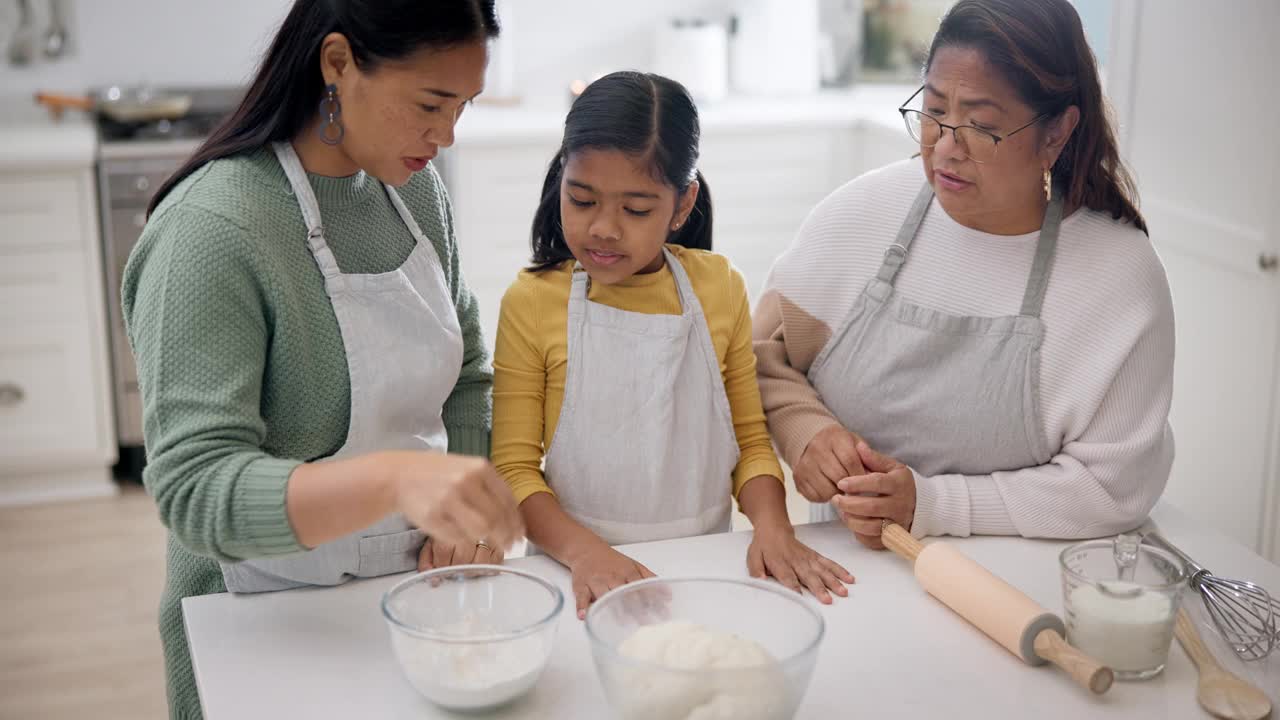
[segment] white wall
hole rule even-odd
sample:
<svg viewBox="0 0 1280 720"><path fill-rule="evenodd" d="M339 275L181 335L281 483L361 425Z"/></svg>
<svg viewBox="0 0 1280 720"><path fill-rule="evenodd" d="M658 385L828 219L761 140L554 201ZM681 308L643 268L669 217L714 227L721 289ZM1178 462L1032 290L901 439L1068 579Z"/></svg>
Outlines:
<svg viewBox="0 0 1280 720"><path fill-rule="evenodd" d="M72 53L66 58L19 69L0 59L0 95L22 95L40 89L80 92L100 85L145 83L191 85L235 84L245 81L293 0L62 0L70 9ZM673 16L704 15L723 18L734 5L734 0L646 0L640 3L609 0L501 0L515 57L515 84L526 98L563 100L568 83L617 69L651 67L652 32L659 23ZM1107 58L1107 22L1112 0L1075 0L1100 58ZM0 50L6 50L16 21L16 0L0 0ZM49 0L30 0L43 33Z"/></svg>
<svg viewBox="0 0 1280 720"><path fill-rule="evenodd" d="M731 0L646 0L642 2L618 2L602 0L513 0L508 2L517 67L516 84L530 98L563 97L573 79L588 79L606 72L622 69L649 69L652 62L652 34L661 21L674 16L687 17L701 13L716 16L732 5ZM581 31L585 27L592 29L589 33Z"/></svg>
<svg viewBox="0 0 1280 720"><path fill-rule="evenodd" d="M0 95L24 95L40 89L80 92L95 86L138 83L208 85L242 83L249 75L292 0L64 0L70 8L71 54L55 62L41 60L25 68L15 68L0 59ZM664 17L728 8L731 0L647 0L643 3L604 2L600 0L511 0L510 34L516 57L515 81L526 96L562 98L570 81L612 69L649 66L652 30ZM0 47L6 52L17 19L14 0L0 0ZM32 0L41 34L46 26L47 0Z"/></svg>
<svg viewBox="0 0 1280 720"><path fill-rule="evenodd" d="M289 0L68 0L71 53L55 62L42 60L25 68L16 68L0 60L0 94L27 94L38 89L80 92L98 86L139 83L209 85L244 82L289 5ZM0 0L0 47L7 49L17 16L13 0ZM40 33L46 28L47 0L30 0L40 19Z"/></svg>

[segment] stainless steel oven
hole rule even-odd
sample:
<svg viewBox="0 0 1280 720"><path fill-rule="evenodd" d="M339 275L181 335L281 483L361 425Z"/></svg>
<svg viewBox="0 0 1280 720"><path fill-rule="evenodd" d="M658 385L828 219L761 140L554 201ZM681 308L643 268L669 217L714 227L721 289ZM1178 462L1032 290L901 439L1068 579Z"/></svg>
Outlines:
<svg viewBox="0 0 1280 720"><path fill-rule="evenodd" d="M110 336L115 416L122 459L136 454L143 444L141 399L138 387L136 364L125 332L120 297L122 275L130 254L146 223L146 209L156 190L194 151L208 134L238 103L241 90L228 88L184 90L193 97L192 109L185 118L123 126L106 120L99 120L100 144L98 163L98 187L104 259L106 298L111 329Z"/></svg>

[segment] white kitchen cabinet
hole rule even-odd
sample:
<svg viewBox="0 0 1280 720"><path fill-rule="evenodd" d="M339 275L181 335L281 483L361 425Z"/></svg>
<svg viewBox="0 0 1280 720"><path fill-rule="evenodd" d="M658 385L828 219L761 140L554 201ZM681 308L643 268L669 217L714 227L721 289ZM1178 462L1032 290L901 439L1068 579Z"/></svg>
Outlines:
<svg viewBox="0 0 1280 720"><path fill-rule="evenodd" d="M80 250L83 228L81 215L65 204L77 197L77 177L72 174L56 174L44 176L0 176L0 215L3 219L4 234L0 234L0 253L9 254L38 252L61 249Z"/></svg>
<svg viewBox="0 0 1280 720"><path fill-rule="evenodd" d="M1133 0L1116 6L1111 95L1118 100L1124 152L1134 168L1152 238L1167 270L1175 307L1177 336L1172 422L1177 440L1177 456L1165 496L1173 503L1274 561L1280 560L1280 278L1276 266L1280 245L1280 217L1275 200L1280 191L1280 138L1272 129L1280 110L1280 95L1259 90L1274 86L1271 69L1280 64L1280 49L1271 36L1280 23L1280 5L1271 0L1245 0L1225 6L1193 0Z"/></svg>
<svg viewBox="0 0 1280 720"><path fill-rule="evenodd" d="M856 146L856 157L858 164L858 174L882 167L919 154L919 145L907 135L905 124L898 122L891 125L875 123L865 123L860 126Z"/></svg>
<svg viewBox="0 0 1280 720"><path fill-rule="evenodd" d="M0 346L0 410L6 421L0 427L0 444L10 456L18 453L65 457L68 453L83 456L92 453L96 445L91 373L85 372L85 361L90 355L87 337L78 321L69 318L10 326Z"/></svg>
<svg viewBox="0 0 1280 720"><path fill-rule="evenodd" d="M773 263L791 244L803 221L819 202L843 184L865 172L910 156L917 149L904 132L859 121L846 125L815 130L765 127L704 135L702 168L712 190L715 217L714 248L729 257L744 275L753 305L761 293Z"/></svg>
<svg viewBox="0 0 1280 720"><path fill-rule="evenodd" d="M520 269L528 265L530 257L530 229L547 167L559 144L558 136L459 145L449 150L443 168L454 209L460 261L466 282L477 298L484 336L491 353L494 345L501 299Z"/></svg>
<svg viewBox="0 0 1280 720"><path fill-rule="evenodd" d="M0 504L111 494L116 490L110 470L116 456L109 392L102 273L95 186L90 165L78 168L0 172Z"/></svg>
<svg viewBox="0 0 1280 720"><path fill-rule="evenodd" d="M815 131L765 127L705 133L702 146L701 168L712 193L714 222L713 248L728 257L743 274L753 303L758 298L774 260L789 246L804 219L818 202L853 174L852 150L853 127L840 127Z"/></svg>

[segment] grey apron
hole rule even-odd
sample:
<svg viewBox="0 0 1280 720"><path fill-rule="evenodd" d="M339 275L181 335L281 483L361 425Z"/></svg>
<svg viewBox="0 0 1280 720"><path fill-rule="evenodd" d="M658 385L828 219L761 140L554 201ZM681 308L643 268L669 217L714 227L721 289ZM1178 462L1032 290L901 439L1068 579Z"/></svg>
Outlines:
<svg viewBox="0 0 1280 720"><path fill-rule="evenodd" d="M350 423L345 443L330 459L342 458L380 450L448 451L448 440L441 409L458 381L465 349L459 323L443 270L434 249L394 189L386 187L387 195L415 240L415 248L400 268L381 274L342 274L324 236L318 204L299 158L289 143L278 143L272 146L298 199L308 231L307 243L322 274L340 329L349 371L351 395ZM337 585L353 577L371 577L414 570L426 537L399 515L392 515L365 529L307 551L282 557L222 564L227 590L242 593L280 590L309 585Z"/></svg>
<svg viewBox="0 0 1280 720"><path fill-rule="evenodd" d="M574 272L567 316L568 356L564 400L545 464L547 481L567 513L611 544L642 542L729 531L732 511L732 474L740 455L719 364L700 303L679 260L663 248L682 306L682 315L659 315L624 311L587 300L588 273Z"/></svg>
<svg viewBox="0 0 1280 720"><path fill-rule="evenodd" d="M1040 351L1044 329L1039 317L1054 255L1062 213L1062 196L1055 194L1047 207L1019 315L999 317L957 316L904 301L893 292L895 280L934 196L927 183L918 195L894 243L886 251L882 265L812 365L807 376L824 404L845 427L863 437L871 447L904 463L925 476L951 473L981 475L1042 465L1052 459L1053 449L1044 435L1039 406ZM829 504L812 504L811 521L830 521L838 515Z"/></svg>

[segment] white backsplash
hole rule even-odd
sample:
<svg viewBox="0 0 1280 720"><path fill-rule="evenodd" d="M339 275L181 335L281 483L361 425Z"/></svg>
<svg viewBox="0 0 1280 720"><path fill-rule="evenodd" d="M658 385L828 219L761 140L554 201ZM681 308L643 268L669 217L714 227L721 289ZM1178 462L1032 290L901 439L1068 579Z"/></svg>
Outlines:
<svg viewBox="0 0 1280 720"><path fill-rule="evenodd" d="M24 95L41 88L76 92L103 85L136 83L210 85L242 82L249 76L275 29L292 3L288 0L134 0L67 0L72 48L67 56L56 61L41 60L21 69L0 61L0 96ZM674 15L687 16L703 10L711 13L731 6L729 0L649 0L644 3L617 3L594 0L517 0L507 3L514 11L510 27L515 59L514 85L527 97L561 97L570 80L620 68L646 69L652 62L652 30L659 21ZM14 0L0 0L0 48L6 49L17 18ZM48 0L30 0L41 34L46 26Z"/></svg>
<svg viewBox="0 0 1280 720"><path fill-rule="evenodd" d="M0 95L29 94L39 89L75 92L106 85L156 84L215 85L243 82L251 73L264 48L290 4L289 0L81 0L67 0L70 52L58 61L39 60L28 67L16 68L0 59ZM7 48L17 16L13 0L0 0L0 47ZM46 26L48 0L30 0L42 35Z"/></svg>

